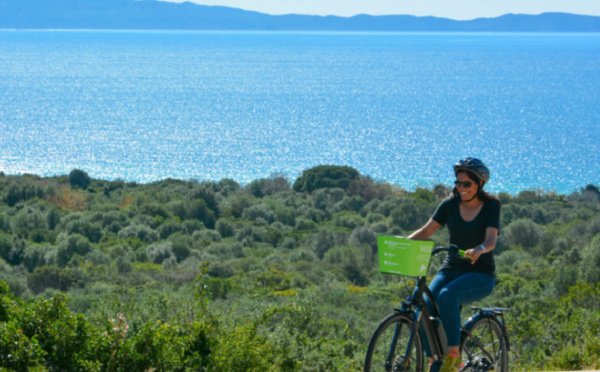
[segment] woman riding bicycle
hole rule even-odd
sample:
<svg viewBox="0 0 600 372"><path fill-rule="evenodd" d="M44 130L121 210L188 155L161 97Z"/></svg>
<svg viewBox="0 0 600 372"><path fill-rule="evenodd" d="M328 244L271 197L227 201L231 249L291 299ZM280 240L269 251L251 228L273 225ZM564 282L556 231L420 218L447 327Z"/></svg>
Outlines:
<svg viewBox="0 0 600 372"><path fill-rule="evenodd" d="M477 158L468 158L455 163L454 168L456 178L453 195L440 204L432 217L426 224L408 237L414 239L427 239L442 226L448 226L450 239L449 243L458 246L460 250L465 250L465 258L455 255L448 255L439 271L429 286L441 312L440 316L448 341L448 351L440 372L457 372L461 363L459 347L460 343L461 323L460 306L482 299L491 294L495 286L495 264L493 251L495 247L500 227L500 201L482 189L489 179L489 169ZM425 344L426 355L432 360L428 345Z"/></svg>

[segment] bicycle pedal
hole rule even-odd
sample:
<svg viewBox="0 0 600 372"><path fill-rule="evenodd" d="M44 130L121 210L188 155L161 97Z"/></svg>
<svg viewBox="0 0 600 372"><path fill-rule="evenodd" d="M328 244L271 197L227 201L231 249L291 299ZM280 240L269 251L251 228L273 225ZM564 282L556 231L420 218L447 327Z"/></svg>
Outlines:
<svg viewBox="0 0 600 372"><path fill-rule="evenodd" d="M432 363L429 368L429 372L439 372L440 369L443 364L443 362L441 361L436 361Z"/></svg>

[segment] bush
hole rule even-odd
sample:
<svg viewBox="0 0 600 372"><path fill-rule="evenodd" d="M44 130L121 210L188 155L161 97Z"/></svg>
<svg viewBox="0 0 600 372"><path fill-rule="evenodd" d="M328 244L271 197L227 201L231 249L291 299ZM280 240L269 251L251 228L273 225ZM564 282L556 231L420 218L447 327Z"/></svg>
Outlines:
<svg viewBox="0 0 600 372"><path fill-rule="evenodd" d="M399 227L404 231L413 231L423 225L430 217L433 211L429 204L425 203L425 202L410 198L401 198L399 201L399 205L392 210L390 214L392 218L392 224Z"/></svg>
<svg viewBox="0 0 600 372"><path fill-rule="evenodd" d="M20 265L25 255L26 241L16 235L11 237L5 234L0 234L0 257L10 264L14 266Z"/></svg>
<svg viewBox="0 0 600 372"><path fill-rule="evenodd" d="M51 264L51 260L48 253L56 250L55 247L35 245L30 245L25 248L25 253L23 257L22 264L27 268L28 272L32 272L35 268L50 264Z"/></svg>
<svg viewBox="0 0 600 372"><path fill-rule="evenodd" d="M217 242L221 241L222 238L218 231L212 230L199 230L201 231L196 231L192 236L195 241L202 245L208 245L212 242Z"/></svg>
<svg viewBox="0 0 600 372"><path fill-rule="evenodd" d="M189 256L191 252L191 248L193 244L193 238L188 235L178 235L171 238L172 246L172 251L176 258L178 263L184 260Z"/></svg>
<svg viewBox="0 0 600 372"><path fill-rule="evenodd" d="M371 248L373 253L377 252L377 237L373 230L367 227L357 227L350 236L350 242L355 245L358 246L365 244Z"/></svg>
<svg viewBox="0 0 600 372"><path fill-rule="evenodd" d="M15 322L2 322L0 325L0 365L3 369L18 371L27 371L34 367L38 367L43 364L45 354L41 346L34 340L29 339L22 331Z"/></svg>
<svg viewBox="0 0 600 372"><path fill-rule="evenodd" d="M504 242L509 246L521 246L524 248L532 248L538 245L541 239L544 230L536 223L529 219L520 219L513 222L504 229Z"/></svg>
<svg viewBox="0 0 600 372"><path fill-rule="evenodd" d="M227 278L231 277L235 275L235 271L233 269L230 264L222 262L214 262L209 265L208 269L208 273L211 277L220 278Z"/></svg>
<svg viewBox="0 0 600 372"><path fill-rule="evenodd" d="M238 218L242 217L243 211L255 203L255 199L253 196L246 194L235 194L228 198L226 205L226 210L227 214L231 217Z"/></svg>
<svg viewBox="0 0 600 372"><path fill-rule="evenodd" d="M74 187L79 187L84 190L87 189L91 181L89 175L85 172L79 169L73 169L69 174L69 181L71 186Z"/></svg>
<svg viewBox="0 0 600 372"><path fill-rule="evenodd" d="M70 234L78 234L84 236L91 242L98 243L102 237L102 230L99 224L87 221L81 220L76 220L68 223L66 227L66 231Z"/></svg>
<svg viewBox="0 0 600 372"><path fill-rule="evenodd" d="M86 256L87 261L97 266L99 265L103 265L110 266L111 262L111 260L110 256L101 252L97 250L95 250L91 252Z"/></svg>
<svg viewBox="0 0 600 372"><path fill-rule="evenodd" d="M373 199L377 199L382 200L387 196L393 193L392 187L388 184L382 183L376 183L369 177L358 176L360 177L351 181L347 191L349 195L356 195L361 197L365 202L369 202Z"/></svg>
<svg viewBox="0 0 600 372"><path fill-rule="evenodd" d="M312 231L317 230L317 225L311 220L304 218L300 218L296 220L296 224L295 229L301 231Z"/></svg>
<svg viewBox="0 0 600 372"><path fill-rule="evenodd" d="M200 185L189 193L187 197L188 201L202 200L206 206L212 211L214 215L218 215L219 210L216 192L216 190L220 189L220 186L216 184L211 182L207 182Z"/></svg>
<svg viewBox="0 0 600 372"><path fill-rule="evenodd" d="M291 249L289 250L296 248L297 244L297 242L296 238L292 237L285 237L280 244L280 247L286 249Z"/></svg>
<svg viewBox="0 0 600 372"><path fill-rule="evenodd" d="M115 259L115 265L117 269L117 271L121 274L125 274L130 273L133 269L133 265L131 261L128 257L120 256Z"/></svg>
<svg viewBox="0 0 600 372"><path fill-rule="evenodd" d="M288 179L285 175L278 174L274 174L269 178L263 180L262 189L262 195L269 195L281 192L289 191L291 189L291 185Z"/></svg>
<svg viewBox="0 0 600 372"><path fill-rule="evenodd" d="M238 325L233 329L221 335L219 339L219 344L212 356L215 364L214 371L271 371L276 370L274 363L276 354L274 345L269 342L266 338L258 333L255 325L251 323L247 324Z"/></svg>
<svg viewBox="0 0 600 372"><path fill-rule="evenodd" d="M292 207L281 205L278 204L275 208L276 219L277 221L289 226L295 226L296 220L296 210Z"/></svg>
<svg viewBox="0 0 600 372"><path fill-rule="evenodd" d="M13 182L8 186L4 199L7 205L12 207L16 205L21 201L25 201L36 198L40 199L44 198L45 194L44 190L38 185L30 180L25 181L21 181Z"/></svg>
<svg viewBox="0 0 600 372"><path fill-rule="evenodd" d="M598 269L600 266L600 233L583 249L582 258L582 271L583 277L585 281L591 284L600 283L600 270Z"/></svg>
<svg viewBox="0 0 600 372"><path fill-rule="evenodd" d="M353 230L360 226L364 226L364 221L358 214L350 212L341 212L343 213L336 214L333 219L333 226L345 228Z"/></svg>
<svg viewBox="0 0 600 372"><path fill-rule="evenodd" d="M216 229L219 233L221 237L225 238L234 236L235 232L235 228L232 222L221 219L219 219L216 224Z"/></svg>
<svg viewBox="0 0 600 372"><path fill-rule="evenodd" d="M141 225L131 225L124 228L118 232L119 239L126 240L129 238L133 237L137 238L141 241L147 243L151 243L155 242L159 240L159 235L156 231L151 228L147 226Z"/></svg>
<svg viewBox="0 0 600 372"><path fill-rule="evenodd" d="M332 210L335 213L343 211L348 211L359 212L363 208L364 204L363 198L357 195L353 196L348 196L344 197L341 201L335 204Z"/></svg>
<svg viewBox="0 0 600 372"><path fill-rule="evenodd" d="M74 285L79 283L82 274L77 269L64 268L60 268L56 266L44 266L35 269L34 272L27 275L27 284L30 290L35 294L39 294L43 292L48 288L52 288L61 291L66 291Z"/></svg>
<svg viewBox="0 0 600 372"><path fill-rule="evenodd" d="M175 257L172 251L172 242L166 242L164 243L159 243L153 244L148 246L146 250L147 255L150 262L157 264L162 264L166 260L172 257Z"/></svg>
<svg viewBox="0 0 600 372"><path fill-rule="evenodd" d="M161 227L158 227L157 231L161 239L166 239L172 235L176 233L185 233L186 229L184 225L178 222L174 221L169 221L159 226Z"/></svg>
<svg viewBox="0 0 600 372"><path fill-rule="evenodd" d="M59 266L63 267L67 265L67 264L75 254L80 256L84 256L88 254L91 250L91 245L88 239L81 235L77 234L72 235L64 236L59 244L56 259Z"/></svg>
<svg viewBox="0 0 600 372"><path fill-rule="evenodd" d="M427 189L421 188L417 188L413 194L412 195L413 197L422 201L430 203L435 202L438 200L438 196L433 192Z"/></svg>
<svg viewBox="0 0 600 372"><path fill-rule="evenodd" d="M343 200L346 195L345 191L340 188L329 188L327 189L320 189L315 191L311 196L312 203L315 208L324 210L332 208L335 204Z"/></svg>
<svg viewBox="0 0 600 372"><path fill-rule="evenodd" d="M44 217L40 211L40 210L29 207L26 207L20 210L12 220L12 226L13 232L24 236L28 236L30 231L37 230L42 230L46 229L46 223Z"/></svg>
<svg viewBox="0 0 600 372"><path fill-rule="evenodd" d="M270 224L275 220L275 213L263 205L254 205L243 210L242 218L253 221L257 221L259 219L263 220Z"/></svg>
<svg viewBox="0 0 600 372"><path fill-rule="evenodd" d="M356 169L346 166L322 165L303 171L302 176L296 179L293 186L293 189L298 192L306 192L311 193L315 190L323 188L340 188L344 190L348 189L351 182L359 177L359 173Z"/></svg>
<svg viewBox="0 0 600 372"><path fill-rule="evenodd" d="M324 258L324 261L343 269L345 277L353 284L360 286L364 286L368 284L368 274L373 264L373 258L370 247L336 246L327 252Z"/></svg>
<svg viewBox="0 0 600 372"><path fill-rule="evenodd" d="M61 217L60 212L55 208L51 208L47 211L46 216L46 224L48 229L53 230L59 225Z"/></svg>
<svg viewBox="0 0 600 372"><path fill-rule="evenodd" d="M170 212L166 206L155 202L152 203L144 204L141 209L141 213L145 214L151 217L161 217L162 219L166 219L170 217Z"/></svg>
<svg viewBox="0 0 600 372"><path fill-rule="evenodd" d="M203 199L196 199L198 200L193 200L189 203L187 217L190 219L195 219L201 221L207 228L214 229L216 221L216 215L214 211L209 208Z"/></svg>
<svg viewBox="0 0 600 372"><path fill-rule="evenodd" d="M312 235L311 240L311 246L313 250L316 254L319 259L323 259L327 251L334 246L336 242L334 234L330 231L325 229L320 229L316 234Z"/></svg>

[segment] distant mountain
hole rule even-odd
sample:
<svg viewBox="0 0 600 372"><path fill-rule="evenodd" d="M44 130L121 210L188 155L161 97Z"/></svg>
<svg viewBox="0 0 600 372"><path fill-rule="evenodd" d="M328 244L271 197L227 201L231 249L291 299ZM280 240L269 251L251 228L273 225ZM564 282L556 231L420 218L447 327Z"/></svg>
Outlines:
<svg viewBox="0 0 600 372"><path fill-rule="evenodd" d="M495 18L483 18L467 21L459 21L443 18L400 15L381 16L359 15L352 17L293 15L281 15L277 16L227 7L198 5L191 3L172 3L153 0L0 0L0 28L9 29L141 29L164 30L279 30L374 31L491 32L600 32L600 17L558 13L546 13L539 15L525 15L509 14Z"/></svg>

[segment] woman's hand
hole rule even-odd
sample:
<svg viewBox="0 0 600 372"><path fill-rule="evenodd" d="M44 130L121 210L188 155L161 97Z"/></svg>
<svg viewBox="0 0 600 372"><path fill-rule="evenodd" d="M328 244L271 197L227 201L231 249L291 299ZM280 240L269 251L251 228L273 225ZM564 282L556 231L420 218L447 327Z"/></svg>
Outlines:
<svg viewBox="0 0 600 372"><path fill-rule="evenodd" d="M477 247L470 249L465 252L465 257L470 258L471 260L471 264L475 264L475 263L484 252L480 246L477 246Z"/></svg>

